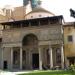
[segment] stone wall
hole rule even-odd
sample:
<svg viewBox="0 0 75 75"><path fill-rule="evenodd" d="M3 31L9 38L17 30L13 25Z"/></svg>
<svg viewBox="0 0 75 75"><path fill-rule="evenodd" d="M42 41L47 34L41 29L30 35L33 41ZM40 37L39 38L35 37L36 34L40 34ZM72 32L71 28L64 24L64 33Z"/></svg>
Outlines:
<svg viewBox="0 0 75 75"><path fill-rule="evenodd" d="M4 45L8 45L9 47L9 44L14 46L16 45L19 46L22 44L22 41L25 36L29 34L33 34L36 35L37 39L38 37L38 40L43 42L46 41L46 42L49 41L54 42L55 41L59 41L61 44L62 40L62 36L61 29L61 25L54 25L50 26L40 27L36 27L22 28L16 28L9 30L11 29L5 30L3 30L3 43ZM13 44L14 44L15 45L13 45Z"/></svg>

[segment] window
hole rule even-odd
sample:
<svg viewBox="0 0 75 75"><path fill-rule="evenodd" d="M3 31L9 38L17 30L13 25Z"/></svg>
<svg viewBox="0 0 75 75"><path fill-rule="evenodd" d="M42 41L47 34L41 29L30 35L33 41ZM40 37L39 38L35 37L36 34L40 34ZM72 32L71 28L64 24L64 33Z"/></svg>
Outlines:
<svg viewBox="0 0 75 75"><path fill-rule="evenodd" d="M71 27L68 27L68 31L72 30L71 29Z"/></svg>
<svg viewBox="0 0 75 75"><path fill-rule="evenodd" d="M40 14L39 17L42 17Z"/></svg>
<svg viewBox="0 0 75 75"><path fill-rule="evenodd" d="M2 38L0 38L0 44L2 42Z"/></svg>
<svg viewBox="0 0 75 75"><path fill-rule="evenodd" d="M30 17L33 18L33 16Z"/></svg>
<svg viewBox="0 0 75 75"><path fill-rule="evenodd" d="M68 41L71 42L73 41L73 39L72 35L69 35L68 37Z"/></svg>
<svg viewBox="0 0 75 75"><path fill-rule="evenodd" d="M59 66L61 63L61 50L62 49L58 48L56 50L56 61Z"/></svg>
<svg viewBox="0 0 75 75"><path fill-rule="evenodd" d="M51 24L58 24L59 23L59 19L55 18L51 18L50 21Z"/></svg>

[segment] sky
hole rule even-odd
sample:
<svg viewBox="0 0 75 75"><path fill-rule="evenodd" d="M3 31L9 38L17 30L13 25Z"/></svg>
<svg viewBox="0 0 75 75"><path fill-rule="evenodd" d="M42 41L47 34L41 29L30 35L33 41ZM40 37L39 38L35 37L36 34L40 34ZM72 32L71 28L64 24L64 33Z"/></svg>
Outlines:
<svg viewBox="0 0 75 75"><path fill-rule="evenodd" d="M42 1L42 5L41 6L47 10L48 10L56 15L63 15L64 19L66 22L75 21L75 19L74 18L70 16L70 11L69 11L71 7L74 11L75 9L75 0L40 0ZM22 6L23 4L23 0L0 0L0 8L1 8L7 5L10 5L15 7L16 6Z"/></svg>

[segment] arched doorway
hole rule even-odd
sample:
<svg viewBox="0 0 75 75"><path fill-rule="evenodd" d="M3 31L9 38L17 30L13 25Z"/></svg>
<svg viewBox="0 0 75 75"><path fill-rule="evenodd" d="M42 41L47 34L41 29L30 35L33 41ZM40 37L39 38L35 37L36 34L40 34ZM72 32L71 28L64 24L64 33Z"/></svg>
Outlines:
<svg viewBox="0 0 75 75"><path fill-rule="evenodd" d="M26 35L23 39L22 42L23 49L26 49L22 51L26 51L28 52L23 52L23 62L27 61L26 63L28 63L25 65L30 65L27 67L32 67L29 69L33 68L31 69L35 69L39 68L39 59L38 46L38 39L36 35L32 34L30 34ZM24 55L24 53L25 53L25 54ZM26 61L24 61L24 60L25 60Z"/></svg>

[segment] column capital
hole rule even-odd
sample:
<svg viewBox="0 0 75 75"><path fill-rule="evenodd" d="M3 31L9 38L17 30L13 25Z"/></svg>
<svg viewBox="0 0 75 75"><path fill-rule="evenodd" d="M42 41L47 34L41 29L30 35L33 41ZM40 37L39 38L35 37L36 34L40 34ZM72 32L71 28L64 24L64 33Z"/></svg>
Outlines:
<svg viewBox="0 0 75 75"><path fill-rule="evenodd" d="M51 41L49 39L49 46L51 46Z"/></svg>
<svg viewBox="0 0 75 75"><path fill-rule="evenodd" d="M38 48L40 48L44 45L38 45Z"/></svg>
<svg viewBox="0 0 75 75"><path fill-rule="evenodd" d="M64 46L64 43L62 43L61 46Z"/></svg>

